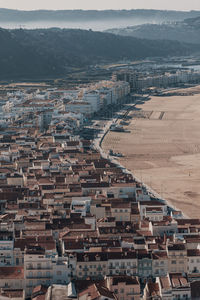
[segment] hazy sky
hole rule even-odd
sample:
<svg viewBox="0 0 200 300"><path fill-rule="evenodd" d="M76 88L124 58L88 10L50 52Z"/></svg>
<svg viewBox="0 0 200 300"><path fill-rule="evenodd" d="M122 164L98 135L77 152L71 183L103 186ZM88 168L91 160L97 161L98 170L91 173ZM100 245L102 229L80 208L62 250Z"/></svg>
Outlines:
<svg viewBox="0 0 200 300"><path fill-rule="evenodd" d="M124 9L145 8L163 9L190 10L200 10L200 0L139 0L95 0L0 0L0 7L2 8L25 9L25 10L34 9Z"/></svg>

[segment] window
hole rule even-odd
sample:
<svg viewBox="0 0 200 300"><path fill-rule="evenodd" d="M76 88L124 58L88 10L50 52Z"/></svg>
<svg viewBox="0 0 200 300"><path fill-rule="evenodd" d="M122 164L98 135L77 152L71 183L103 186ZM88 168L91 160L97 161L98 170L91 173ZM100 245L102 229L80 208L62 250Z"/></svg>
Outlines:
<svg viewBox="0 0 200 300"><path fill-rule="evenodd" d="M33 274L30 270L29 275L30 278L31 276L32 278Z"/></svg>
<svg viewBox="0 0 200 300"><path fill-rule="evenodd" d="M124 289L120 289L120 293L124 293Z"/></svg>
<svg viewBox="0 0 200 300"><path fill-rule="evenodd" d="M38 269L41 269L41 263L38 263L37 266Z"/></svg>
<svg viewBox="0 0 200 300"><path fill-rule="evenodd" d="M176 264L176 260L172 260L171 264L172 262L172 264Z"/></svg>
<svg viewBox="0 0 200 300"><path fill-rule="evenodd" d="M32 264L28 264L27 270L28 269L33 269L33 265Z"/></svg>
<svg viewBox="0 0 200 300"><path fill-rule="evenodd" d="M29 282L29 286L33 286L33 281L31 279Z"/></svg>
<svg viewBox="0 0 200 300"><path fill-rule="evenodd" d="M61 271L57 271L57 275L62 275L62 272Z"/></svg>
<svg viewBox="0 0 200 300"><path fill-rule="evenodd" d="M194 267L193 272L193 273L197 273L198 272L197 267Z"/></svg>

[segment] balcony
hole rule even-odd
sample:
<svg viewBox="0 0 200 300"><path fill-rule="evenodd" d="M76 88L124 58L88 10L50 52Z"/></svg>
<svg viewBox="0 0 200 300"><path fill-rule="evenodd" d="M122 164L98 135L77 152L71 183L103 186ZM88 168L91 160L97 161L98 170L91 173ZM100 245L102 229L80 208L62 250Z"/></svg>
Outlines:
<svg viewBox="0 0 200 300"><path fill-rule="evenodd" d="M48 280L54 277L53 276L52 274L49 275L42 276L34 275L27 275L26 278L29 279L43 280L44 279Z"/></svg>
<svg viewBox="0 0 200 300"><path fill-rule="evenodd" d="M116 269L116 266L109 266L109 269Z"/></svg>
<svg viewBox="0 0 200 300"><path fill-rule="evenodd" d="M141 295L134 292L130 292L126 294L128 295L126 296L132 296L137 295L135 296L139 296Z"/></svg>
<svg viewBox="0 0 200 300"><path fill-rule="evenodd" d="M26 270L52 270L52 267L42 267L44 266L40 267L28 266L27 265Z"/></svg>

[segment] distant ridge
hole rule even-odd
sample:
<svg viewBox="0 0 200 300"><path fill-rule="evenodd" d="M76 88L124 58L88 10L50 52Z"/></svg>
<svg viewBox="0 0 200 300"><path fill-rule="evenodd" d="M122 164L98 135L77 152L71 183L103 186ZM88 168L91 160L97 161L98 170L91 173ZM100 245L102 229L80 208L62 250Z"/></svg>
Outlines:
<svg viewBox="0 0 200 300"><path fill-rule="evenodd" d="M200 11L199 16L194 18L189 18L182 21L176 22L171 22L159 24L145 24L134 26L130 26L123 28L117 28L106 30L108 32L119 35L124 36L128 36L132 37L148 39L153 40L160 40L164 38L168 40L178 41L183 42L189 43L200 44Z"/></svg>
<svg viewBox="0 0 200 300"><path fill-rule="evenodd" d="M197 17L200 12L196 11L180 11L158 10L149 10L145 9L129 10L100 10L102 11L94 10L39 10L31 11L15 10L0 8L0 23L5 22L19 22L46 21L69 21L71 22L92 20L115 19L122 19L126 18L138 20L143 18L147 22L151 22L174 21L179 21L183 20L187 18L192 18Z"/></svg>

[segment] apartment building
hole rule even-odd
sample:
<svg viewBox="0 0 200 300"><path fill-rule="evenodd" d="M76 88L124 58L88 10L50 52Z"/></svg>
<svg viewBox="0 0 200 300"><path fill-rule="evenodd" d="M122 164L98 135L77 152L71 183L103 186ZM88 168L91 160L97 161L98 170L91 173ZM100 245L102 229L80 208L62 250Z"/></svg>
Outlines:
<svg viewBox="0 0 200 300"><path fill-rule="evenodd" d="M131 251L130 249L127 249L122 252L112 252L108 253L108 271L107 275L111 276L114 275L123 275L134 276L138 274L137 269L138 265L137 260L137 256L135 251Z"/></svg>
<svg viewBox="0 0 200 300"><path fill-rule="evenodd" d="M168 267L169 273L186 273L187 271L187 252L186 245L183 243L177 243L169 245L168 245L167 249L169 261L169 265Z"/></svg>
<svg viewBox="0 0 200 300"><path fill-rule="evenodd" d="M76 278L81 278L85 279L88 277L97 278L102 279L108 272L108 259L106 253L98 252L88 252L86 253L77 253L76 256ZM69 262L71 265L70 261Z"/></svg>
<svg viewBox="0 0 200 300"><path fill-rule="evenodd" d="M125 275L121 276L117 276L107 277L106 280L106 285L110 291L111 290L116 295L118 299L135 300L140 300L141 298L140 284L139 283L138 277L128 276L123 276Z"/></svg>
<svg viewBox="0 0 200 300"><path fill-rule="evenodd" d="M191 274L196 273L194 274L199 274L200 272L200 250L198 249L191 249L187 250L187 273Z"/></svg>
<svg viewBox="0 0 200 300"><path fill-rule="evenodd" d="M53 270L51 257L46 256L45 254L45 250L38 246L32 246L34 247L30 247L25 250L24 259L24 275L26 290L26 296L30 296L34 287L41 284L46 285L50 285L52 282L53 274Z"/></svg>
<svg viewBox="0 0 200 300"><path fill-rule="evenodd" d="M168 272L168 258L167 251L154 251L152 254L152 273L153 277L159 277L166 276Z"/></svg>

